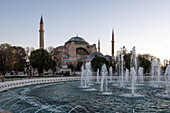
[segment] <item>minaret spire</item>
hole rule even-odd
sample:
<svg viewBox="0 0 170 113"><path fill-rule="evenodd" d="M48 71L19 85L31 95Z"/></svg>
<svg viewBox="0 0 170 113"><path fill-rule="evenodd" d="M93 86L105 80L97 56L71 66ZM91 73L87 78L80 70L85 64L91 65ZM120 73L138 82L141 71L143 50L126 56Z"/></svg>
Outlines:
<svg viewBox="0 0 170 113"><path fill-rule="evenodd" d="M112 42L111 40L112 46L112 56L114 59L114 41L115 43L114 38L114 29L112 29Z"/></svg>
<svg viewBox="0 0 170 113"><path fill-rule="evenodd" d="M98 39L98 52L100 52L100 39Z"/></svg>
<svg viewBox="0 0 170 113"><path fill-rule="evenodd" d="M44 24L43 21L42 15L41 14L40 24Z"/></svg>
<svg viewBox="0 0 170 113"><path fill-rule="evenodd" d="M40 37L40 49L44 49L44 24L43 19L41 14L40 25L40 31L39 29Z"/></svg>

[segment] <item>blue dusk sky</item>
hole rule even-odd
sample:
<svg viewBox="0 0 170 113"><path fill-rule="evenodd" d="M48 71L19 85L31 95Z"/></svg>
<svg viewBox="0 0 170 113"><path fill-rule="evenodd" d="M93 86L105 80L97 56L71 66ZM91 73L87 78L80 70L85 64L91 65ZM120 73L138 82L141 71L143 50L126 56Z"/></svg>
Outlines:
<svg viewBox="0 0 170 113"><path fill-rule="evenodd" d="M120 50L120 47L125 46L129 52L133 46L137 46L136 47L137 54L149 53L159 58L163 61L163 59L170 59L170 0L0 0L0 44L7 43L18 46L39 48L39 23L41 15L43 15L45 31L45 49L49 46L57 47L58 46L64 45L64 43L77 34L91 44L97 44L97 40L100 39L101 41L101 52L106 55L107 54L111 55L111 44L112 28L114 28L115 34L115 51Z"/></svg>

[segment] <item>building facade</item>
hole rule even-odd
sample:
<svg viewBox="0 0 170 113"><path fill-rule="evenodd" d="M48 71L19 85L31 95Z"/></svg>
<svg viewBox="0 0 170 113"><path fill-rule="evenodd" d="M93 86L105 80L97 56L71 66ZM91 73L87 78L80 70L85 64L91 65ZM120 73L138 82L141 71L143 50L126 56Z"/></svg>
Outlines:
<svg viewBox="0 0 170 113"><path fill-rule="evenodd" d="M76 36L71 38L62 46L57 47L53 50L52 55L52 57L55 61L56 59L57 65L57 70L61 69L62 68L68 68L69 65L73 65L74 67L76 66L78 62L86 62L91 60L90 57L91 54L95 52L97 52L96 45L97 44L93 44L91 45L82 38L83 37Z"/></svg>
<svg viewBox="0 0 170 113"><path fill-rule="evenodd" d="M54 49L51 54L52 55L52 59L56 61L57 62L56 66L56 70L64 69L65 70L69 69L69 65L76 67L77 63L80 62L87 62L92 60L95 56L99 56L104 57L107 59L114 59L114 48L115 44L114 35L114 30L112 30L112 35L111 46L112 50L111 52L111 56L107 55L103 56L102 52L101 54L100 51L100 38L98 41L98 50L97 52L96 44L93 44L91 45L81 37L78 36L78 35L69 39L63 46L59 46ZM39 36L40 40L39 47L40 49L44 49L44 24L42 16L41 15L40 24Z"/></svg>

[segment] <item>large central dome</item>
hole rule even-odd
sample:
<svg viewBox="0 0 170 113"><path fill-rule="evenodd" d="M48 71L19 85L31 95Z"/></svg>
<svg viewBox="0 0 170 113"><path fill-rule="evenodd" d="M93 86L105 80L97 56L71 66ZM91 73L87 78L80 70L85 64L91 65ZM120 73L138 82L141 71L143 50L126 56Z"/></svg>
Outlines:
<svg viewBox="0 0 170 113"><path fill-rule="evenodd" d="M70 41L86 41L82 38L77 36L76 37L72 37L72 38L68 40Z"/></svg>
<svg viewBox="0 0 170 113"><path fill-rule="evenodd" d="M78 43L82 43L86 42L84 39L78 36L74 37L73 37L69 39L66 43L70 43L73 42Z"/></svg>

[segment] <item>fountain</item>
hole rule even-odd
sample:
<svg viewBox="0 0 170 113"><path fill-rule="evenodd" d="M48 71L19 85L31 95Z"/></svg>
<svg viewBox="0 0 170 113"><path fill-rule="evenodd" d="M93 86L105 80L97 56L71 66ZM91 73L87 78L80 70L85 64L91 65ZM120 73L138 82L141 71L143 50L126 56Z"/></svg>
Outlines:
<svg viewBox="0 0 170 113"><path fill-rule="evenodd" d="M80 88L88 88L89 86L89 74L88 76L89 72L88 74L87 70L84 70L84 65L82 65L81 70L82 68L81 77L81 84Z"/></svg>
<svg viewBox="0 0 170 113"><path fill-rule="evenodd" d="M135 90L136 82L136 73L134 67L132 67L131 70L131 72L130 72L132 84L131 83L132 87L131 85L132 96L136 95L135 94Z"/></svg>
<svg viewBox="0 0 170 113"><path fill-rule="evenodd" d="M136 74L134 66L133 68L132 66L130 70L131 82L131 88L128 89L131 89L131 95L130 93L128 94L123 94L119 96L121 96L131 98L136 97L134 98L144 97L144 95L139 94L135 93L136 85Z"/></svg>
<svg viewBox="0 0 170 113"><path fill-rule="evenodd" d="M139 81L140 83L144 83L143 76L143 67L139 67L138 72L139 77Z"/></svg>
<svg viewBox="0 0 170 113"><path fill-rule="evenodd" d="M131 58L130 67L134 67L136 74L137 72L137 63L136 52L135 45L132 49L132 53Z"/></svg>
<svg viewBox="0 0 170 113"><path fill-rule="evenodd" d="M100 83L99 78L99 67L97 70L97 82L95 83L99 84Z"/></svg>
<svg viewBox="0 0 170 113"><path fill-rule="evenodd" d="M92 76L91 68L91 64L92 63L88 62L85 64L85 68L84 70L84 65L82 65L82 69L81 78L81 86L79 87L84 88L89 88L90 84L91 86Z"/></svg>
<svg viewBox="0 0 170 113"><path fill-rule="evenodd" d="M92 77L91 64L92 63L88 62L84 65L86 66L86 71L85 75L87 79L87 83L89 86L92 85Z"/></svg>
<svg viewBox="0 0 170 113"><path fill-rule="evenodd" d="M160 82L161 80L161 75L160 77L161 71L160 64L160 60L161 59L157 58L157 68L156 66L157 70L156 68L157 72L157 82Z"/></svg>
<svg viewBox="0 0 170 113"><path fill-rule="evenodd" d="M153 82L156 76L156 81L159 82L160 82L161 79L160 74L161 71L160 66L160 61L158 57L155 61L155 58L153 58L152 61L152 67L151 70L152 78Z"/></svg>
<svg viewBox="0 0 170 113"><path fill-rule="evenodd" d="M108 85L107 78L108 80L107 76L108 74L107 69L105 64L103 64L101 72L102 73L101 84L101 90L100 90L103 96L104 95L111 95L112 93L113 92L108 92ZM105 87L105 92L104 90Z"/></svg>
<svg viewBox="0 0 170 113"><path fill-rule="evenodd" d="M132 49L131 61L130 64L131 68L130 69L131 83L131 87L130 88L126 87L127 89L131 89L131 95L130 93L128 94L123 94L120 96L127 97L144 97L144 95L139 94L135 93L136 86L137 84L136 85L137 77L136 78L137 70L137 66L136 51L134 46ZM126 68L126 76L125 74L126 78L126 83L128 80L128 71ZM140 68L141 71L139 72L142 73L142 77L143 75L143 68Z"/></svg>
<svg viewBox="0 0 170 113"><path fill-rule="evenodd" d="M92 91L94 92L87 91L81 88L78 88L81 83L84 87L86 78L87 70L87 66L83 66L82 69L83 73L81 81L76 81L60 82L45 84L40 84L29 86L12 89L0 93L0 108L5 110L9 110L10 112L25 113L31 113L29 112L38 113L43 112L52 113L56 112L67 113L73 113L71 112L80 113L86 113L101 112L99 113L108 112L106 113L115 112L113 113L120 112L128 112L130 113L135 112L139 112L143 113L148 112L169 112L170 108L169 109L170 101L170 89L169 85L170 81L170 66L168 66L164 75L168 75L166 81L166 88L164 93L160 93L165 89L156 89L152 87L148 87L149 79L152 77L146 77L142 86L137 89L136 82L137 78L135 68L131 66L130 75L127 68L125 72L125 76L124 87L120 87L112 86L108 83L107 78L109 81L110 77L107 74L107 69L104 64L101 71L102 77L101 82L102 82L101 86L95 84L92 86L100 91ZM126 81L130 84L130 90L125 88L127 86ZM90 90L91 86L87 84ZM140 73L140 67L139 68L138 73ZM103 89L100 89L102 85ZM158 95L158 91L160 94ZM140 74L139 75L140 80Z"/></svg>
<svg viewBox="0 0 170 113"><path fill-rule="evenodd" d="M161 72L160 61L158 57L155 61L155 58L153 58L152 61L152 65L151 72L152 76L150 77L152 77L151 86L153 86L155 88L163 88L163 87L162 83L165 81L161 81Z"/></svg>
<svg viewBox="0 0 170 113"><path fill-rule="evenodd" d="M125 76L125 83L128 84L129 78L129 71L126 67Z"/></svg>
<svg viewBox="0 0 170 113"><path fill-rule="evenodd" d="M170 80L170 65L167 65L167 68L166 68L164 76L169 75L167 77L169 82Z"/></svg>
<svg viewBox="0 0 170 113"><path fill-rule="evenodd" d="M119 81L120 79L121 67L121 62L120 53L121 52L117 51L118 62L117 65L118 69Z"/></svg>
<svg viewBox="0 0 170 113"><path fill-rule="evenodd" d="M123 66L124 60L123 62L124 57L123 59L124 55L122 53L121 55L121 87L125 86L124 85L124 77L123 74L124 76L123 68L124 70Z"/></svg>
<svg viewBox="0 0 170 113"><path fill-rule="evenodd" d="M112 74L113 76L112 67L110 67L109 70L110 79L110 83L112 83L112 78L113 80Z"/></svg>
<svg viewBox="0 0 170 113"><path fill-rule="evenodd" d="M84 90L86 91L96 91L97 89L89 87L93 85L92 82L92 77L91 64L90 62L86 62L85 66L86 68L83 73L84 81L85 85L80 87L83 88L88 88L86 89Z"/></svg>
<svg viewBox="0 0 170 113"><path fill-rule="evenodd" d="M165 112L165 113L170 111L169 104L170 106L170 65L168 65L165 74L165 81L161 80L161 75L160 60L156 59L152 60L152 76L149 76L144 79L143 74L143 67L139 67L137 70L137 66L136 51L134 46L132 52L130 66L131 64L130 73L128 69L125 70L125 74L124 76L123 55L118 52L118 69L119 79L113 79L112 72L112 67L109 68L109 75L105 63L102 67L101 74L101 80L99 74L99 68L97 71L97 75L96 82L101 84L100 85L92 84L92 73L91 66L90 62L85 63L81 68L81 79L75 79L81 81L74 81L60 82L44 84L40 84L29 86L11 89L0 93L0 109L9 110L10 112L25 113L31 113L29 112L37 113L41 112L54 113L54 112L69 113L75 112L76 113L92 113L90 112L100 113L107 112L105 113L115 112L129 112L127 113L138 112L142 113L149 112ZM157 84L161 84L167 86L164 88L156 88L148 86L150 79L155 80L154 83ZM107 83L118 83L119 87ZM142 85L138 87L137 80L138 79ZM5 87L9 86L11 84L7 84ZM23 81L19 83L23 84ZM69 78L64 78L65 80ZM1 83L0 88L2 88ZM80 86L82 88L77 88ZM159 92L161 94L156 94Z"/></svg>
<svg viewBox="0 0 170 113"><path fill-rule="evenodd" d="M132 49L131 59L130 64L130 68L134 67L135 72L136 74L134 75L138 74L137 64L136 51L135 45ZM136 78L135 80L137 80ZM131 72L131 69L130 70Z"/></svg>
<svg viewBox="0 0 170 113"><path fill-rule="evenodd" d="M151 71L152 81L154 81L155 71L155 58L152 59L152 64Z"/></svg>
<svg viewBox="0 0 170 113"><path fill-rule="evenodd" d="M166 85L166 94L170 99L170 65L168 65L165 72L165 77L167 74Z"/></svg>
<svg viewBox="0 0 170 113"><path fill-rule="evenodd" d="M164 76L165 76L165 92L162 94L157 94L155 95L161 97L166 98L170 98L170 65L167 65L167 68L166 68ZM167 74L167 78L166 76Z"/></svg>
<svg viewBox="0 0 170 113"><path fill-rule="evenodd" d="M118 73L118 81L117 82L119 83L115 83L115 80L113 86L118 86L123 87L124 85L124 58L122 57L124 57L123 53L122 55L120 51L118 51L117 54L118 61L116 65Z"/></svg>
<svg viewBox="0 0 170 113"><path fill-rule="evenodd" d="M81 87L83 87L85 83L84 72L84 65L82 65L81 70Z"/></svg>

